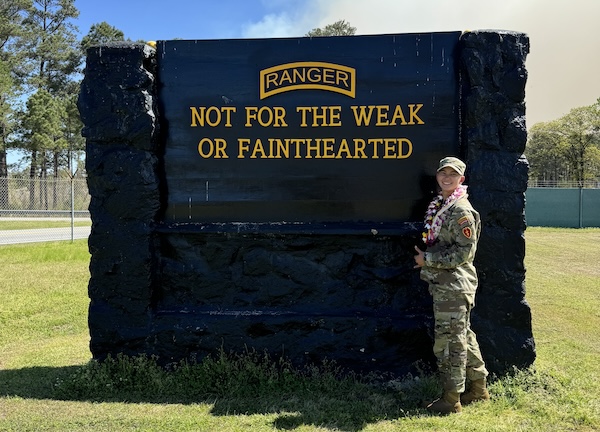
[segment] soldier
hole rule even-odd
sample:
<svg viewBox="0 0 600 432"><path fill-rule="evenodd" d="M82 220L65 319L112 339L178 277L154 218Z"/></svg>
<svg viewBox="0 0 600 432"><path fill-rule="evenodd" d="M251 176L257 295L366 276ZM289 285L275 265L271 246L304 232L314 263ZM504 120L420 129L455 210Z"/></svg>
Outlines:
<svg viewBox="0 0 600 432"><path fill-rule="evenodd" d="M440 161L436 176L440 193L430 204L426 213L423 239L427 246L426 252L415 246L415 268L420 268L421 279L428 282L433 301L435 323L433 348L443 389L443 395L427 405L427 409L433 412L446 414L461 411L463 405L480 400L488 400L490 396L486 388L487 371L474 333L470 327L470 312L473 307L478 280L473 262L480 232L480 217L468 201L467 188L464 184L466 164L454 157L446 157ZM464 393L466 382L470 384L468 392Z"/></svg>

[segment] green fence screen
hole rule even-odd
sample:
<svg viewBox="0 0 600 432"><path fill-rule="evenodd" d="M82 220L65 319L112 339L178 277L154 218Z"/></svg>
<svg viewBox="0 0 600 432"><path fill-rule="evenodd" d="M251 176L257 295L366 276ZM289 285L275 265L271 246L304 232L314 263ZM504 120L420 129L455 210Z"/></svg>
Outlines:
<svg viewBox="0 0 600 432"><path fill-rule="evenodd" d="M528 188L526 195L526 220L528 226L568 227L572 228L593 227L600 227L600 189L566 188Z"/></svg>

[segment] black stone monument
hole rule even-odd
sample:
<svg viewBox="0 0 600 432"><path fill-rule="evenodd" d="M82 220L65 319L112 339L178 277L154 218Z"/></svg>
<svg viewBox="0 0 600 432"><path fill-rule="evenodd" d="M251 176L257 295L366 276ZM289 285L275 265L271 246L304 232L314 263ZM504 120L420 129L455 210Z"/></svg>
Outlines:
<svg viewBox="0 0 600 432"><path fill-rule="evenodd" d="M241 351L248 347L283 355L300 364L327 358L356 371L379 370L402 374L424 363L432 366L432 301L413 264L413 245L420 243L423 214L435 188L434 174L439 158L451 154L465 159L471 203L482 215L483 227L475 264L481 280L472 320L488 368L495 372L530 365L535 357L530 311L525 299L524 195L529 165L523 155L526 141L524 90L527 75L524 64L530 42L525 34L500 31L284 39L199 41L159 41L155 49L148 45L124 43L90 47L79 102L87 145L86 165L91 199L89 314L92 357L101 360L116 353L157 355L162 364L188 359L199 359L220 349Z"/></svg>

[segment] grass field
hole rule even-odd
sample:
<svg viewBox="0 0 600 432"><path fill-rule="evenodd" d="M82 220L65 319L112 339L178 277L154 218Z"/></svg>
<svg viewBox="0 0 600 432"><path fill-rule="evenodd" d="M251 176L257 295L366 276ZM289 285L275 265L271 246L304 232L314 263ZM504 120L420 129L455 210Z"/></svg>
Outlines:
<svg viewBox="0 0 600 432"><path fill-rule="evenodd" d="M445 417L431 416L419 407L419 399L438 391L432 377L407 377L396 382L394 388L375 385L359 377L340 377L334 367L325 367L301 376L285 368L276 371L260 356L250 359L213 358L201 371L183 368L169 375L146 360L117 361L100 366L89 363L87 321L87 288L89 255L86 241L44 243L33 245L0 246L0 427L0 431L331 431L547 431L600 431L600 229L565 229L529 228L526 233L527 298L532 310L537 359L533 369L494 379L491 384L492 401L465 407L462 414Z"/></svg>

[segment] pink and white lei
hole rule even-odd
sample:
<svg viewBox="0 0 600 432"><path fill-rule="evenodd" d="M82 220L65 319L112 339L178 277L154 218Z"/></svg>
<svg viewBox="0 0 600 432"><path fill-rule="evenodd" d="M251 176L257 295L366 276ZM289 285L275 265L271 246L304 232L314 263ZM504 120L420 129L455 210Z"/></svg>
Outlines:
<svg viewBox="0 0 600 432"><path fill-rule="evenodd" d="M444 220L444 212L459 199L467 195L467 186L463 185L459 185L455 190L445 201L441 193L431 201L426 212L425 220L424 220L426 232L423 233L423 241L428 245L432 245L437 238Z"/></svg>

